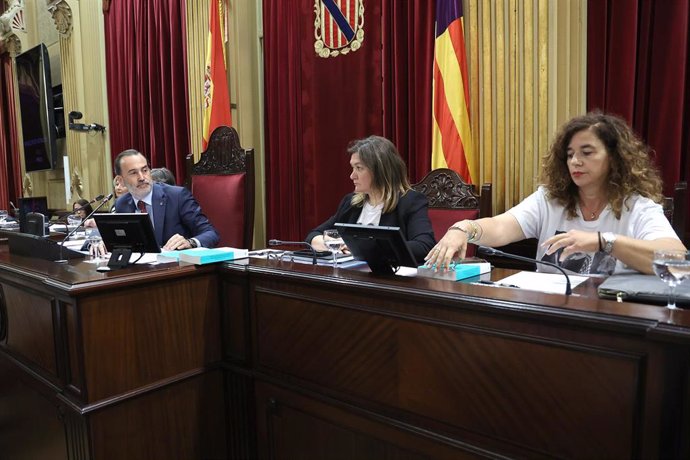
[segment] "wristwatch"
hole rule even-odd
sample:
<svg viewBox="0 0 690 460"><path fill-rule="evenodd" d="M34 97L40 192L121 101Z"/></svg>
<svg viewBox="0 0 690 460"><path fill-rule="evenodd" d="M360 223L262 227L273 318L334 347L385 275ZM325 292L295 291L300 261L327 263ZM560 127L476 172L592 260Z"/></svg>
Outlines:
<svg viewBox="0 0 690 460"><path fill-rule="evenodd" d="M194 248L198 247L197 243L195 242L197 241L192 238L190 238L187 240L191 248Z"/></svg>
<svg viewBox="0 0 690 460"><path fill-rule="evenodd" d="M604 247L603 249L604 253L609 254L612 252L614 243L615 243L616 239L617 238L615 234L611 232L605 232L603 233L602 234L602 238L604 242Z"/></svg>

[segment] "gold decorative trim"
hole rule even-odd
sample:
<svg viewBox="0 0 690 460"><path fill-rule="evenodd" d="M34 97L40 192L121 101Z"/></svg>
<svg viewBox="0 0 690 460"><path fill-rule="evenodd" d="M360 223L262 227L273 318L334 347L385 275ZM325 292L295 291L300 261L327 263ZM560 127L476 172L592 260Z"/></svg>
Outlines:
<svg viewBox="0 0 690 460"><path fill-rule="evenodd" d="M321 0L315 0L314 9L315 14L314 29L315 40L314 47L315 51L318 56L323 58L334 57L356 51L361 47L364 37L364 0L352 0L355 4L355 17L354 37L349 41L343 44L335 44L332 32L330 37L328 37L325 28L326 25L324 21L327 11ZM338 37L343 34L337 33ZM347 11L342 13L346 15Z"/></svg>
<svg viewBox="0 0 690 460"><path fill-rule="evenodd" d="M15 32L20 31L26 34L26 29L24 21L24 0L11 0L8 5L6 10L0 17L0 45L2 45L3 49L8 51L13 58L20 53L22 49L21 42Z"/></svg>
<svg viewBox="0 0 690 460"><path fill-rule="evenodd" d="M47 8L54 20L59 35L63 38L69 38L72 31L72 15L71 8L65 0L47 0Z"/></svg>
<svg viewBox="0 0 690 460"><path fill-rule="evenodd" d="M31 197L33 193L33 185L32 180L29 174L25 172L25 174L22 186L23 190L23 196L27 197Z"/></svg>
<svg viewBox="0 0 690 460"><path fill-rule="evenodd" d="M83 183L80 175L76 168L74 168L71 179L70 191L72 195L77 194L81 199L83 196Z"/></svg>
<svg viewBox="0 0 690 460"><path fill-rule="evenodd" d="M5 50L9 53L12 58L14 58L22 52L22 45L19 37L13 33L0 38L0 42Z"/></svg>

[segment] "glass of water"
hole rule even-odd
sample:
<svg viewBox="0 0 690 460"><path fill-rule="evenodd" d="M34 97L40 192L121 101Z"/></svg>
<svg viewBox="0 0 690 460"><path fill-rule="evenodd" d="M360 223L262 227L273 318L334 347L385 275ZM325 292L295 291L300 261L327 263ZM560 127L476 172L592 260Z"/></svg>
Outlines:
<svg viewBox="0 0 690 460"><path fill-rule="evenodd" d="M92 260L96 261L100 260L101 256L101 252L102 238L99 233L94 231L88 236L87 240L89 252Z"/></svg>
<svg viewBox="0 0 690 460"><path fill-rule="evenodd" d="M343 240L336 229L329 229L324 231L324 242L326 246L332 252L333 258L333 267L337 266L337 255L340 251L340 249L344 244Z"/></svg>
<svg viewBox="0 0 690 460"><path fill-rule="evenodd" d="M81 218L79 215L75 214L71 214L67 216L67 229L68 233L73 231L77 228L78 228L81 223Z"/></svg>
<svg viewBox="0 0 690 460"><path fill-rule="evenodd" d="M667 308L672 309L676 309L676 297L675 290L676 286L690 276L690 252L683 250L659 250L654 252L653 269L657 276L669 286L668 295Z"/></svg>
<svg viewBox="0 0 690 460"><path fill-rule="evenodd" d="M0 224L3 223L5 223L7 218L9 215L7 210L0 210Z"/></svg>

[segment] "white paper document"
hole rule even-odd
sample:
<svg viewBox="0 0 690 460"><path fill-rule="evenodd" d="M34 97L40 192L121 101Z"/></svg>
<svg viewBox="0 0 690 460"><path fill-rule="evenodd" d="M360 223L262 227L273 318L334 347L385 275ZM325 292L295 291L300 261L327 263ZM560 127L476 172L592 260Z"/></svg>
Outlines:
<svg viewBox="0 0 690 460"><path fill-rule="evenodd" d="M497 282L499 284L516 286L522 289L531 290L548 293L564 294L566 289L566 279L564 275L560 273L546 273L522 271L505 278ZM569 275L572 289L588 279L588 276Z"/></svg>

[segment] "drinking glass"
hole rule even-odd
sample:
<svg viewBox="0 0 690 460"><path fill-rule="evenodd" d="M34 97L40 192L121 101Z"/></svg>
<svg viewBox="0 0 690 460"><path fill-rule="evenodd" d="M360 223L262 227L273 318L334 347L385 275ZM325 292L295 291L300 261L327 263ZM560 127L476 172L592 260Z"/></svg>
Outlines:
<svg viewBox="0 0 690 460"><path fill-rule="evenodd" d="M340 249L344 244L343 240L336 229L329 229L324 231L324 243L332 253L333 257L333 266L336 267L337 265L337 255L340 251Z"/></svg>
<svg viewBox="0 0 690 460"><path fill-rule="evenodd" d="M92 260L96 261L100 260L101 256L99 248L102 243L102 239L101 235L94 231L89 235L87 239L89 251Z"/></svg>
<svg viewBox="0 0 690 460"><path fill-rule="evenodd" d="M8 216L9 215L7 210L0 210L0 224L5 222Z"/></svg>
<svg viewBox="0 0 690 460"><path fill-rule="evenodd" d="M67 216L67 233L71 232L77 228L81 223L81 218L79 215L75 214L71 214ZM75 237L76 239L76 234Z"/></svg>
<svg viewBox="0 0 690 460"><path fill-rule="evenodd" d="M672 309L676 309L676 298L675 289L677 285L690 276L690 252L683 250L659 250L654 252L653 269L657 276L669 286L668 295L667 308Z"/></svg>

